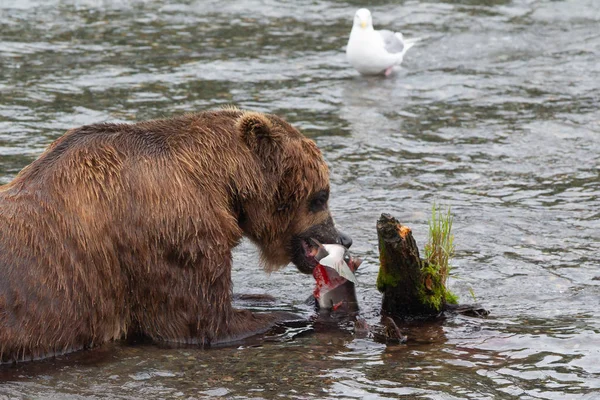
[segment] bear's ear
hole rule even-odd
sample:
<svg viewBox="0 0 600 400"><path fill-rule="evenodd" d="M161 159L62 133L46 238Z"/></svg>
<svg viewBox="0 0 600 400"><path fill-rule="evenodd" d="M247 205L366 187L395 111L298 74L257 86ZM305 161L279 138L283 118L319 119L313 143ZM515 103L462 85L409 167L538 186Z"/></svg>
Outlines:
<svg viewBox="0 0 600 400"><path fill-rule="evenodd" d="M242 138L249 148L258 153L263 153L264 151L269 149L281 139L281 134L274 129L272 124L266 115L256 112L244 112L239 118L236 123L237 128L241 134Z"/></svg>

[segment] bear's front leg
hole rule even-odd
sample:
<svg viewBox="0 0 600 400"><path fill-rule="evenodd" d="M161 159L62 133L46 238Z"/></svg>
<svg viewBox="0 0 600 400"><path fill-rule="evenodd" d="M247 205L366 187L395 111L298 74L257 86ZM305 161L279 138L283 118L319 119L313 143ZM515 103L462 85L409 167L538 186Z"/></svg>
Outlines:
<svg viewBox="0 0 600 400"><path fill-rule="evenodd" d="M268 331L277 324L282 322L302 319L299 316L291 313L278 311L274 312L264 312L258 313L243 309L235 309L232 305L233 296L232 295L231 269L229 267L216 282L217 286L227 287L227 298L220 299L214 298L211 304L222 304L221 311L217 317L221 317L217 329L211 330L209 344L224 344L239 341L252 336L262 334ZM207 288L208 292L214 292L209 288ZM212 289L216 286L211 285ZM271 297L272 302L275 299Z"/></svg>
<svg viewBox="0 0 600 400"><path fill-rule="evenodd" d="M267 331L279 322L299 319L299 317L287 312L255 313L248 310L235 310L232 305L231 255L227 253L218 258L213 252L210 257L197 257L194 263L189 262L183 263L181 257L171 257L163 263L152 268L153 272L131 284L135 289L137 301L132 313L134 324L138 326L137 333L158 341L204 345L219 344L241 340Z"/></svg>
<svg viewBox="0 0 600 400"><path fill-rule="evenodd" d="M232 317L229 319L226 331L218 333L209 343L213 345L218 344L225 344L239 341L253 336L262 334L267 332L277 324L285 321L296 320L300 319L300 317L291 313L283 312L254 313L248 310L238 310L234 309Z"/></svg>

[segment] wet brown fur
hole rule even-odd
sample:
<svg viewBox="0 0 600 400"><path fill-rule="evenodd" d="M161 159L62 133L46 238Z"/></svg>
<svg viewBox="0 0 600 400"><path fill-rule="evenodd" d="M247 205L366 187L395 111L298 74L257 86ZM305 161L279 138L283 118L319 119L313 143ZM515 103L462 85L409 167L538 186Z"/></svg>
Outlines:
<svg viewBox="0 0 600 400"><path fill-rule="evenodd" d="M331 218L327 210L311 214L306 203L308 196L329 186L327 166L315 144L277 116L228 109L131 124L98 124L72 129L53 143L36 161L21 171L12 182L0 188L0 361L40 358L88 347L137 333L161 341L206 344L234 340L263 330L278 318L271 314L256 314L232 308L231 251L245 234L260 247L264 265L269 271L290 263L291 237Z"/></svg>

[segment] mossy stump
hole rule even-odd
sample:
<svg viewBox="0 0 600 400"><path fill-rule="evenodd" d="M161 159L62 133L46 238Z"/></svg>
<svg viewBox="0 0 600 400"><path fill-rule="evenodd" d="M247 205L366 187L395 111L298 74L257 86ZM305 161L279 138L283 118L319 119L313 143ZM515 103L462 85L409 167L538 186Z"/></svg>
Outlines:
<svg viewBox="0 0 600 400"><path fill-rule="evenodd" d="M436 269L420 258L418 248L410 228L402 225L394 218L387 214L382 214L377 223L377 230L379 242L380 267L377 279L377 289L383 293L382 310L385 314L403 318L429 318L437 316L446 309L448 304L456 304L456 297L446 289L444 280Z"/></svg>

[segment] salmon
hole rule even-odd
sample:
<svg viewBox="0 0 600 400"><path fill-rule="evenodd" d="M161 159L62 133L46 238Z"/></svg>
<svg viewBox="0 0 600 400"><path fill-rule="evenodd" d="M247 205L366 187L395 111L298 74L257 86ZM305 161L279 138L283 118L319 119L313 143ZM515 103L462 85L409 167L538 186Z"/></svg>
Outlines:
<svg viewBox="0 0 600 400"><path fill-rule="evenodd" d="M313 274L316 284L313 294L319 309L325 311L341 311L349 313L356 313L359 309L355 289L357 282L354 272L358 269L362 261L358 258L351 256L349 252L345 247L335 244L321 244L315 241L318 246L318 251L315 257L318 263L313 270Z"/></svg>

